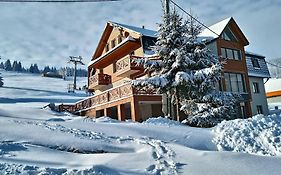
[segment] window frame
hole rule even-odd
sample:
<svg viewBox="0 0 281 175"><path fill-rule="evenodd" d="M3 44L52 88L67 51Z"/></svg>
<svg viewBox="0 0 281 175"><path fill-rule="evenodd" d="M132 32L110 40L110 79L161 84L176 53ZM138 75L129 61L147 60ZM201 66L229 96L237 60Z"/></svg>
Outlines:
<svg viewBox="0 0 281 175"><path fill-rule="evenodd" d="M119 45L122 41L122 36L120 34L118 37L118 41L117 41Z"/></svg>
<svg viewBox="0 0 281 175"><path fill-rule="evenodd" d="M246 90L245 78L244 74L239 73L225 72L224 75L225 85L226 89L224 89L228 92L245 93L247 93ZM234 91L234 84L237 84L235 85L237 90L238 91ZM241 79L241 81L237 81L239 80L239 75ZM233 80L232 82L233 78L235 78L234 81Z"/></svg>
<svg viewBox="0 0 281 175"><path fill-rule="evenodd" d="M256 69L260 69L261 68L259 62L257 58L251 57L251 61L254 68Z"/></svg>
<svg viewBox="0 0 281 175"><path fill-rule="evenodd" d="M227 59L241 61L242 59L242 54L241 50L237 49L236 49L221 47L221 55L222 57Z"/></svg>
<svg viewBox="0 0 281 175"><path fill-rule="evenodd" d="M253 82L253 93L258 94L260 93L259 83L257 82Z"/></svg>
<svg viewBox="0 0 281 175"><path fill-rule="evenodd" d="M111 48L114 49L112 48L116 47L116 39L112 39L114 40L111 40Z"/></svg>
<svg viewBox="0 0 281 175"><path fill-rule="evenodd" d="M263 110L263 106L261 105L256 105L257 113L258 114L264 114Z"/></svg>
<svg viewBox="0 0 281 175"><path fill-rule="evenodd" d="M107 43L105 47L105 52L107 52L111 49L109 49L109 44Z"/></svg>

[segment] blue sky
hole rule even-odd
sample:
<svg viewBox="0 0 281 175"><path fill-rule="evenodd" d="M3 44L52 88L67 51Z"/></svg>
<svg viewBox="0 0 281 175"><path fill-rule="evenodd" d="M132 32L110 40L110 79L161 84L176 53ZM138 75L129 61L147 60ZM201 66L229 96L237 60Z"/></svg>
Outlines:
<svg viewBox="0 0 281 175"><path fill-rule="evenodd" d="M95 49L102 32L107 21L113 21L138 26L144 25L147 28L156 29L156 23L160 21L162 13L160 0L125 0L118 2L94 3L55 3L51 4L29 3L0 3L0 54L3 59L20 60L26 64L24 65L37 62L39 66L50 65L65 66L69 55L80 55L84 57L86 63L90 61L91 56ZM187 10L190 10L199 17L199 19L207 25L213 24L228 17L232 16L236 21L250 42L247 50L265 55L268 58L272 58L281 57L281 1L277 0L200 0L173 0Z"/></svg>

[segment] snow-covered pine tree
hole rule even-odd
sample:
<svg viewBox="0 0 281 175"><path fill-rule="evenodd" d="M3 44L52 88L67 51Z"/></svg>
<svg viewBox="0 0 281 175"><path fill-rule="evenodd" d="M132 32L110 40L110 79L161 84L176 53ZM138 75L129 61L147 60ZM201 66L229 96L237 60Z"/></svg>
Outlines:
<svg viewBox="0 0 281 175"><path fill-rule="evenodd" d="M163 15L163 23L159 24L159 27L157 41L154 49L160 60L139 59L135 62L140 65L143 65L146 70L151 72L151 77L134 80L132 81L132 85L137 88L141 88L156 89L158 93L166 93L172 97L172 101L177 107L177 117L179 120L179 107L186 115L184 122L188 125L202 127L210 127L215 125L223 120L232 119L236 101L234 97L231 93L221 92L216 89L216 85L220 79L222 70L222 65L218 57L212 54L207 48L204 42L200 41L198 37L197 37L201 30L201 27L195 23L192 19L184 21L175 10L169 15Z"/></svg>
<svg viewBox="0 0 281 175"><path fill-rule="evenodd" d="M1 72L0 75L0 87L2 87L4 85L2 75L1 77ZM4 69L4 65L2 61L1 64L2 66L0 68L3 69ZM1 60L1 55L0 58Z"/></svg>
<svg viewBox="0 0 281 175"><path fill-rule="evenodd" d="M0 87L2 87L4 85L2 75L1 77L1 72L0 75Z"/></svg>

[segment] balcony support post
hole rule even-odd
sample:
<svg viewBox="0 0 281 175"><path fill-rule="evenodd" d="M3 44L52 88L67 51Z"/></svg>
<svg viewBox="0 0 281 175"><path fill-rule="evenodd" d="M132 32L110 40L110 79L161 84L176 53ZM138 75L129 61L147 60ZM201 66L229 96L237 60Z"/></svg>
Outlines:
<svg viewBox="0 0 281 175"><path fill-rule="evenodd" d="M118 120L121 121L125 121L125 105L124 104L120 104L117 106L118 114Z"/></svg>
<svg viewBox="0 0 281 175"><path fill-rule="evenodd" d="M140 115L139 104L137 99L133 98L132 97L131 106L131 117L132 121L137 122L138 122L140 118L139 119Z"/></svg>

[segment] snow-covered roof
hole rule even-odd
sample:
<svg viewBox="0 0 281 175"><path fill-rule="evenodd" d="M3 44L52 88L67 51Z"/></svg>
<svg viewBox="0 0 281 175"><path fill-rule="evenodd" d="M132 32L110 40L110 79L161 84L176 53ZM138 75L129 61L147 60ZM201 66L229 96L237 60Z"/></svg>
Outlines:
<svg viewBox="0 0 281 175"><path fill-rule="evenodd" d="M251 77L257 77L266 78L270 78L270 74L265 60L265 57L261 55L250 52L246 52L246 62L248 71L248 75ZM258 63L260 67L258 68L253 66L252 59L253 58L257 59Z"/></svg>
<svg viewBox="0 0 281 175"><path fill-rule="evenodd" d="M248 51L246 51L244 52L248 55L251 55L264 58L266 57L263 55L252 52Z"/></svg>
<svg viewBox="0 0 281 175"><path fill-rule="evenodd" d="M199 35L199 37L208 38L210 38L215 39L219 37L225 28L232 18L233 17L229 17L229 18L223 20L209 27L209 29L207 29L207 28L202 31ZM210 29L212 30L209 30Z"/></svg>
<svg viewBox="0 0 281 175"><path fill-rule="evenodd" d="M139 27L132 26L124 24L122 24L114 22L109 22L113 25L122 27L127 29L138 33L144 36L152 37L156 37L156 33L157 33L156 31L143 28Z"/></svg>

